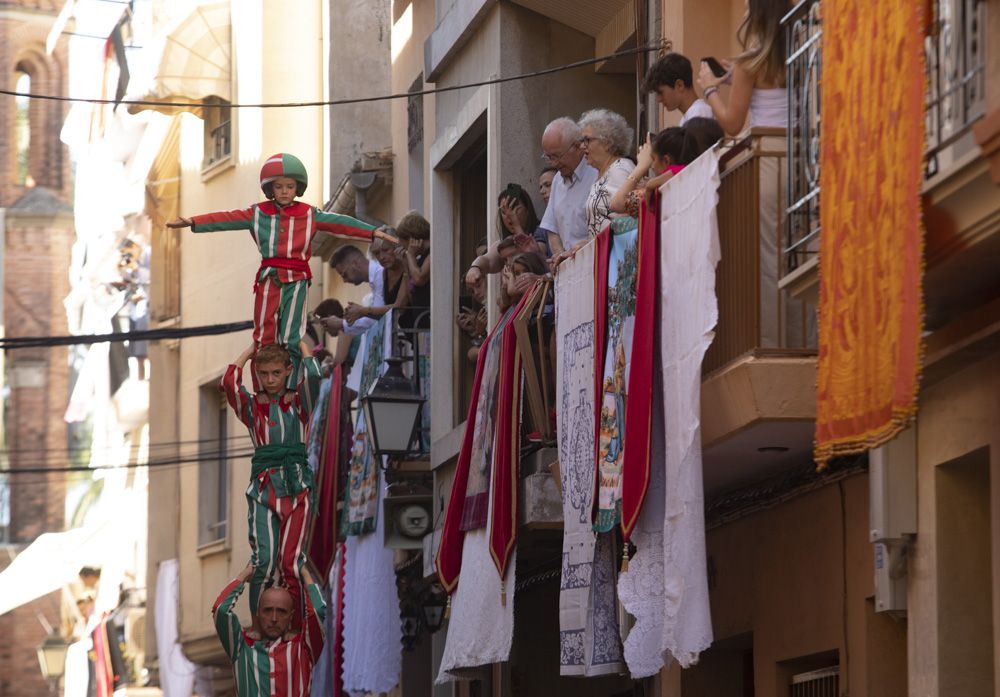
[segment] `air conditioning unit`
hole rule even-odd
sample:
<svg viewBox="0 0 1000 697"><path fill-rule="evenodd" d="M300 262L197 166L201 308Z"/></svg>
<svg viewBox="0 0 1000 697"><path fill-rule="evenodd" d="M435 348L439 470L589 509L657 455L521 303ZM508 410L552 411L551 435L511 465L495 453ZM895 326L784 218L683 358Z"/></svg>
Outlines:
<svg viewBox="0 0 1000 697"><path fill-rule="evenodd" d="M917 533L917 463L916 426L907 429L885 445L871 450L869 460L870 504L870 542L894 541L902 542Z"/></svg>

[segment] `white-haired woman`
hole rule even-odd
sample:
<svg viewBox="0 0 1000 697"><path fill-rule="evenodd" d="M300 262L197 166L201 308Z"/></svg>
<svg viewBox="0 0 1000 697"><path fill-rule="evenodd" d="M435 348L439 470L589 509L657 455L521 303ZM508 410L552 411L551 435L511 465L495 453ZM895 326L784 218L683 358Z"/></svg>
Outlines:
<svg viewBox="0 0 1000 697"><path fill-rule="evenodd" d="M610 205L613 196L625 183L635 164L626 156L631 151L634 131L621 115L606 109L594 109L584 113L578 123L581 129L580 145L589 164L598 170L598 177L592 186L586 202L588 229L590 237L596 236L619 214L611 212Z"/></svg>

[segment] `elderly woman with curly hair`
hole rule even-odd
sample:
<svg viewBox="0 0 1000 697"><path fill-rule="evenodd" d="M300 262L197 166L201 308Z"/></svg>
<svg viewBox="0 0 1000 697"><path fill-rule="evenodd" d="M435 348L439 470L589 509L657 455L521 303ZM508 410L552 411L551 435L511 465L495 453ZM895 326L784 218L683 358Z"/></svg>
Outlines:
<svg viewBox="0 0 1000 697"><path fill-rule="evenodd" d="M592 186L586 202L586 209L589 235L593 237L600 233L616 215L610 209L611 199L619 188L623 186L634 165L627 155L632 149L633 132L624 117L606 109L594 109L584 113L578 123L582 131L580 143L588 163L598 171L598 177Z"/></svg>

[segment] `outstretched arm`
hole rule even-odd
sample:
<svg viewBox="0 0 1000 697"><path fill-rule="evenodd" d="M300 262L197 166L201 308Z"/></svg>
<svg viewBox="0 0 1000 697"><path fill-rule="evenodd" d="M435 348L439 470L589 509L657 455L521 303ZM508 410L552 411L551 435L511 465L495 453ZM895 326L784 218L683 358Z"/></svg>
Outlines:
<svg viewBox="0 0 1000 697"><path fill-rule="evenodd" d="M182 217L168 223L168 227L179 228L190 226L195 233L206 232L241 230L251 230L255 215L256 205L249 208L236 210L216 212L197 215L186 218Z"/></svg>
<svg viewBox="0 0 1000 697"><path fill-rule="evenodd" d="M190 218L179 217L175 219L166 223L166 227L173 229L179 229L188 227L192 226L193 222Z"/></svg>
<svg viewBox="0 0 1000 697"><path fill-rule="evenodd" d="M314 220L316 229L340 238L369 241L375 237L382 237L390 241L399 242L396 238L383 232L376 230L376 226L369 224L347 215L323 211L317 208L314 211Z"/></svg>

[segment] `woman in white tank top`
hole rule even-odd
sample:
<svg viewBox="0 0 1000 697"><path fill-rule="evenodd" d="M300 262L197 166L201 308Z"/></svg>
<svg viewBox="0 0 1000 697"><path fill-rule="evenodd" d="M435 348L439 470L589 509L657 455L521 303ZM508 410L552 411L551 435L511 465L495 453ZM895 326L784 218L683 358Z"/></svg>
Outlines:
<svg viewBox="0 0 1000 697"><path fill-rule="evenodd" d="M788 0L747 0L747 12L738 31L738 38L744 50L733 63L723 62L729 71L722 78L716 77L704 60L699 71L698 83L718 122L728 135L734 136L742 131L749 115L749 125L786 128L788 121L785 81L785 38L779 21L788 10ZM718 93L721 84L731 84L728 102Z"/></svg>

